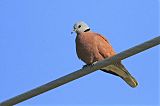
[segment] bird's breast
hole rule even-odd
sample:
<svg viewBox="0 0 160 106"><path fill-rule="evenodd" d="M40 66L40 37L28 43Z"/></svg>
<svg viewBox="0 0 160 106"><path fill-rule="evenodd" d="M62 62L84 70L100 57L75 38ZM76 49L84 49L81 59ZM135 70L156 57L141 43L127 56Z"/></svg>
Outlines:
<svg viewBox="0 0 160 106"><path fill-rule="evenodd" d="M93 39L95 38L93 36L81 35L77 35L76 40L76 48L77 56L86 63L89 64L91 64L92 63L94 58L94 54L95 50L96 50L94 44L95 46L95 43Z"/></svg>

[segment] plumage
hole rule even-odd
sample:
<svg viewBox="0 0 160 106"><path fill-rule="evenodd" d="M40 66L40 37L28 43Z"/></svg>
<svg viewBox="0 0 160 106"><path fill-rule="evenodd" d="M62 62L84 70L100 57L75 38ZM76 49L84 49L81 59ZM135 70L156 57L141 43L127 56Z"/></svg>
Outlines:
<svg viewBox="0 0 160 106"><path fill-rule="evenodd" d="M86 24L83 22L77 22L74 26L74 30L77 34L76 39L76 50L78 58L80 59L88 65L92 64L97 61L103 60L105 58L113 56L116 54L109 42L105 37L97 33L90 31L90 29L87 24ZM138 83L134 77L132 76L131 75L123 65L121 62L121 61L118 62L103 68L101 70L107 73L109 73L120 77L121 78L128 84L132 87L136 87L138 84Z"/></svg>
<svg viewBox="0 0 160 106"><path fill-rule="evenodd" d="M92 32L81 32L83 33L79 33L76 38L76 50L78 57L82 60L87 64L91 64L96 61L102 60L107 57L113 56L115 53L111 46L106 39L102 36L96 33Z"/></svg>

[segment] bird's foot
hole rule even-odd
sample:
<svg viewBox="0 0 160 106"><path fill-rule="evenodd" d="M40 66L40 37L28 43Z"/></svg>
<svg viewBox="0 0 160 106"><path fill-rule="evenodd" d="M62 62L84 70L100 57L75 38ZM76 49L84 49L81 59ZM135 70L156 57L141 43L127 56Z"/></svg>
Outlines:
<svg viewBox="0 0 160 106"><path fill-rule="evenodd" d="M96 64L98 61L96 61L92 63L92 66Z"/></svg>
<svg viewBox="0 0 160 106"><path fill-rule="evenodd" d="M86 67L90 66L90 64L86 64L85 66L84 64L82 68L86 68Z"/></svg>
<svg viewBox="0 0 160 106"><path fill-rule="evenodd" d="M93 64L89 64L83 65L83 67L81 68L85 68L89 66L94 66L97 62L98 61L91 63Z"/></svg>

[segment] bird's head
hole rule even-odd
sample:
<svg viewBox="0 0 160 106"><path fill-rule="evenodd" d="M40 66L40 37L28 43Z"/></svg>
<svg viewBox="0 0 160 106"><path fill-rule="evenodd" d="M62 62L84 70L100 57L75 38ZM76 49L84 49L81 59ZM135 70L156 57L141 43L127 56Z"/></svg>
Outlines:
<svg viewBox="0 0 160 106"><path fill-rule="evenodd" d="M77 34L82 32L86 32L90 31L90 29L88 25L82 21L78 21L80 22L76 22L73 27L73 32L70 33L76 32Z"/></svg>

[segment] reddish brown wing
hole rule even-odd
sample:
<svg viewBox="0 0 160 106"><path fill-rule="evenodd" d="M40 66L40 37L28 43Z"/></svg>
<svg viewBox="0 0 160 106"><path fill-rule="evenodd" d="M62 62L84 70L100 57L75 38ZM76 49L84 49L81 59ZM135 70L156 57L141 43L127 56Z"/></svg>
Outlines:
<svg viewBox="0 0 160 106"><path fill-rule="evenodd" d="M116 54L109 42L105 37L99 34L97 34L96 39L98 43L98 48L99 52L104 58L109 57L110 57Z"/></svg>

